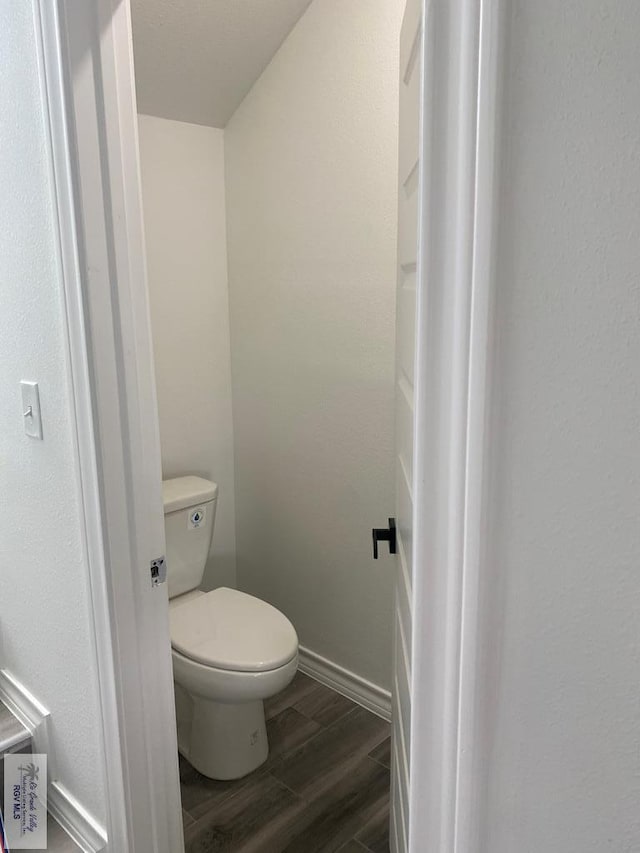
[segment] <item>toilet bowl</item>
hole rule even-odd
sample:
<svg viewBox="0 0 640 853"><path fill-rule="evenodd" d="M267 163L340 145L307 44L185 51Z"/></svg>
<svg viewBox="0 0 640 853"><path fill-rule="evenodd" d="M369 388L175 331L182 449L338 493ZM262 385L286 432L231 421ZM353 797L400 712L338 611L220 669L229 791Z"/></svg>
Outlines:
<svg viewBox="0 0 640 853"><path fill-rule="evenodd" d="M218 486L201 478L185 477L164 482L165 523L167 546L170 622L179 750L197 770L209 778L224 780L240 778L260 766L269 755L263 701L288 685L297 671L298 643L296 632L287 618L273 606L248 594L224 587L205 592L199 589L212 536Z"/></svg>

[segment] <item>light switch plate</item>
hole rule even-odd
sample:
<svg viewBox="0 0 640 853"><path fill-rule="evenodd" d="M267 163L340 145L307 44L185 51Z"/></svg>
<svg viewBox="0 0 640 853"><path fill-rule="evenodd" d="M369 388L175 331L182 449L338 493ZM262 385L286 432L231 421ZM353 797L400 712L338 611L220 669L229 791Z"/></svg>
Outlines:
<svg viewBox="0 0 640 853"><path fill-rule="evenodd" d="M38 385L36 382L21 381L23 416L25 432L28 436L41 440L43 439L41 414Z"/></svg>

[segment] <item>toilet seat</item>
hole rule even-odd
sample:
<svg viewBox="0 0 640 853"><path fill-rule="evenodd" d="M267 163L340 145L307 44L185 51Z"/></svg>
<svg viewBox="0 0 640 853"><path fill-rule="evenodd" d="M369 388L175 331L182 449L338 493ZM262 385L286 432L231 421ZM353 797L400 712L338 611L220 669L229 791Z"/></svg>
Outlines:
<svg viewBox="0 0 640 853"><path fill-rule="evenodd" d="M220 669L199 663L182 655L172 648L172 662L175 682L185 688L193 696L226 704L253 702L274 695L286 687L294 676L298 665L297 651L291 660L283 666L276 669L260 672L244 672Z"/></svg>
<svg viewBox="0 0 640 853"><path fill-rule="evenodd" d="M181 657L213 669L247 674L266 672L282 668L297 656L298 638L292 625L282 613L267 603L245 593L223 587L210 592L186 596L184 602L174 598L170 612L170 630L172 646Z"/></svg>

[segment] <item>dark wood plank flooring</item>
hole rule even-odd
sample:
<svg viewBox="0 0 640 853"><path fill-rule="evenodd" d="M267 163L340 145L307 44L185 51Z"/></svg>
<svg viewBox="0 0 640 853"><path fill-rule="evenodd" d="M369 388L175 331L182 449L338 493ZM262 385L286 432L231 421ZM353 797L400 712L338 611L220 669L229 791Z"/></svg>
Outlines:
<svg viewBox="0 0 640 853"><path fill-rule="evenodd" d="M388 724L334 691L298 672L290 686L264 704L271 752L267 762L250 776L231 782L220 782L204 778L181 757L180 769L186 853L366 853L388 853L389 847L390 732Z"/></svg>

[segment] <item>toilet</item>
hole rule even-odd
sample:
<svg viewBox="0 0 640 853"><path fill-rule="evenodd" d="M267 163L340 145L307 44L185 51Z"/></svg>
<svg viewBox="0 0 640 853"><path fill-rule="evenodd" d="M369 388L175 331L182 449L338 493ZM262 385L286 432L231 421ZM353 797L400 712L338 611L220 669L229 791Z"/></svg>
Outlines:
<svg viewBox="0 0 640 853"><path fill-rule="evenodd" d="M224 587L205 592L199 589L212 540L218 492L217 484L199 477L188 476L164 481L163 485L170 626L179 750L198 771L210 778L224 780L239 778L259 767L269 755L263 700L279 692L292 681L298 666L298 638L290 621L273 606L245 593Z"/></svg>

